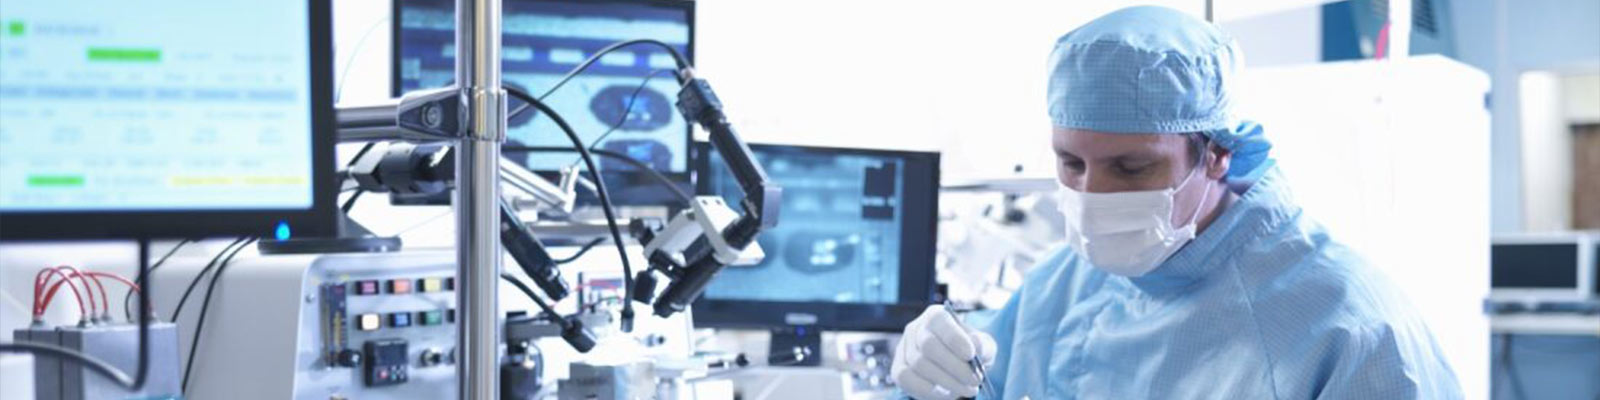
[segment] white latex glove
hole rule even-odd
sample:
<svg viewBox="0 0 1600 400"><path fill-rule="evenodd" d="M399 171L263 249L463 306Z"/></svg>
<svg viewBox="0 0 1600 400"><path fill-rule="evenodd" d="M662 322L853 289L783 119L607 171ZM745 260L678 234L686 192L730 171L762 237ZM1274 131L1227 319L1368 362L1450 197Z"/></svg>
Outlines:
<svg viewBox="0 0 1600 400"><path fill-rule="evenodd" d="M917 319L907 325L896 351L891 369L891 377L904 393L920 400L951 400L963 397L975 397L979 392L979 377L969 362L976 355L986 368L992 363L997 346L991 335L978 330L964 327L941 304L928 307Z"/></svg>

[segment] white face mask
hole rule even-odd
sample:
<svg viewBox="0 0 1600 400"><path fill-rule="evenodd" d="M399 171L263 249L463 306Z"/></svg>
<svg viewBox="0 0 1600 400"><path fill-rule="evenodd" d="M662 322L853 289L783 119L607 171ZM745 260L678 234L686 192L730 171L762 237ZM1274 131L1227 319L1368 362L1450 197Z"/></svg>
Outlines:
<svg viewBox="0 0 1600 400"><path fill-rule="evenodd" d="M1068 243L1076 252L1087 257L1091 265L1113 274L1128 277L1142 276L1152 271L1196 235L1196 222L1201 205L1196 205L1194 214L1182 228L1173 228L1175 194L1194 176L1197 165L1177 187L1160 190L1107 193L1083 193L1062 185L1060 192L1060 209L1064 216ZM1201 202L1210 192L1207 186Z"/></svg>

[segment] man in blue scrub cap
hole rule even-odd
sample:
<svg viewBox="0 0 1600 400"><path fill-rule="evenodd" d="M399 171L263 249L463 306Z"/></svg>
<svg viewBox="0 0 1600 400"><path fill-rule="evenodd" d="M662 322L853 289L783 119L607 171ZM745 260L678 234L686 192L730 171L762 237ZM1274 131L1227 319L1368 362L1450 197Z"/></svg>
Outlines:
<svg viewBox="0 0 1600 400"><path fill-rule="evenodd" d="M1048 105L1069 245L1032 271L1021 288L989 324L968 329L940 306L932 307L906 327L891 373L903 392L922 400L990 395L1010 399L1460 399L1459 383L1420 317L1398 290L1375 268L1301 212L1271 159L1261 126L1235 119L1230 88L1243 61L1235 42L1208 23L1168 8L1134 7L1112 12L1065 35L1056 43L1049 64ZM987 365L983 390L973 361Z"/></svg>

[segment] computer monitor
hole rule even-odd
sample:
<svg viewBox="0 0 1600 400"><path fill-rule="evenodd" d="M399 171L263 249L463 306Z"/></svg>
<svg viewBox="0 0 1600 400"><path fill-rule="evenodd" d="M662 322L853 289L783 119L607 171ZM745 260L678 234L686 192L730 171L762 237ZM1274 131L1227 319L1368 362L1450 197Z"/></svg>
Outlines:
<svg viewBox="0 0 1600 400"><path fill-rule="evenodd" d="M692 308L696 326L734 328L775 328L798 327L806 330L899 331L934 300L934 268L939 170L939 153L766 145L749 146L772 180L784 188L779 225L757 237L766 257L758 265L724 267ZM701 193L726 196L731 202L741 197L738 186L715 154L701 156L697 176ZM708 144L696 143L702 155L710 153Z"/></svg>
<svg viewBox="0 0 1600 400"><path fill-rule="evenodd" d="M0 1L0 107L0 239L142 238L248 234L266 236L332 234L336 227L329 1L246 0L219 2L157 0L73 6L47 1Z"/></svg>
<svg viewBox="0 0 1600 400"><path fill-rule="evenodd" d="M1600 292L1595 286L1600 284L1600 234L1580 232L1566 233L1530 233L1497 235L1492 239L1491 260L1491 299L1498 301L1546 302L1581 301L1595 298Z"/></svg>
<svg viewBox="0 0 1600 400"><path fill-rule="evenodd" d="M679 86L674 75L675 61L664 49L647 45L634 45L609 54L544 100L567 120L586 145L628 155L663 173L688 192L691 128L674 106ZM567 73L599 49L629 39L655 39L673 46L688 59L693 60L693 1L659 0L509 0L503 3L502 70L504 83L540 97ZM414 90L449 86L454 81L454 5L450 0L395 0L393 84L395 96ZM632 205L669 203L677 200L645 174L624 163L601 156L598 161L615 203ZM537 118L532 111L508 120L508 145L572 148L571 142L549 118ZM567 166L581 166L577 153L544 152L524 153L508 151L507 156L524 163L529 169L549 176ZM514 109L522 102L512 99L509 106Z"/></svg>

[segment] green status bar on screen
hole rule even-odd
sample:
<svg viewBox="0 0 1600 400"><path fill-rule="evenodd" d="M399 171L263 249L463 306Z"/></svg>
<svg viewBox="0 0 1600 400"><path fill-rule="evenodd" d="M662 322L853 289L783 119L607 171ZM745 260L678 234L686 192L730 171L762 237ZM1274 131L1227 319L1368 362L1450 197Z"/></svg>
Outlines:
<svg viewBox="0 0 1600 400"><path fill-rule="evenodd" d="M31 175L27 177L27 185L31 187L83 187L86 181L84 175Z"/></svg>
<svg viewBox="0 0 1600 400"><path fill-rule="evenodd" d="M159 49L136 48L90 47L87 52L87 57L89 61L105 62L159 62L161 58L161 53Z"/></svg>

